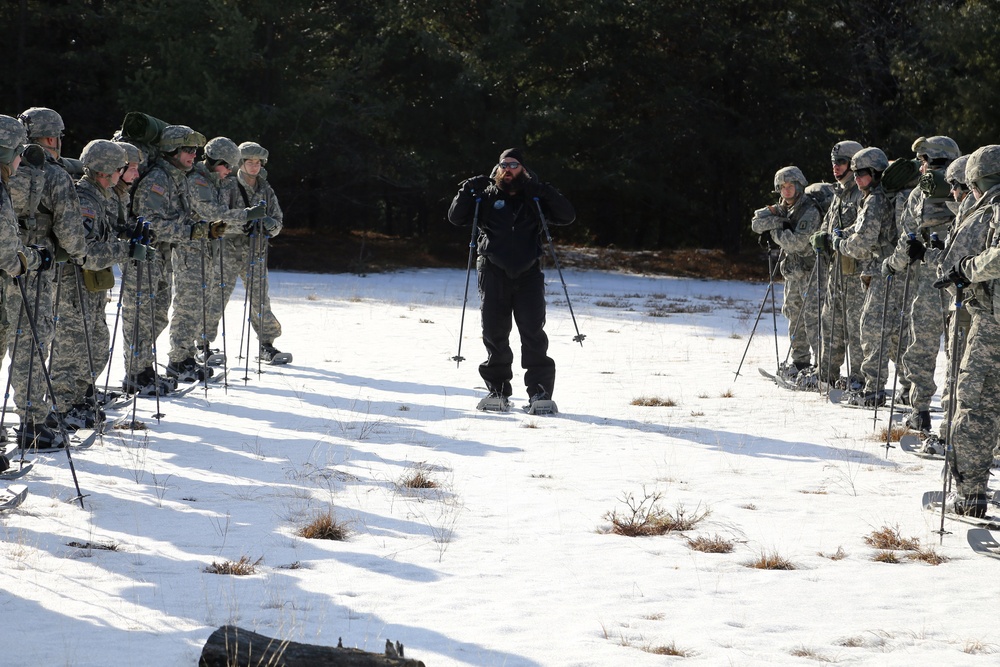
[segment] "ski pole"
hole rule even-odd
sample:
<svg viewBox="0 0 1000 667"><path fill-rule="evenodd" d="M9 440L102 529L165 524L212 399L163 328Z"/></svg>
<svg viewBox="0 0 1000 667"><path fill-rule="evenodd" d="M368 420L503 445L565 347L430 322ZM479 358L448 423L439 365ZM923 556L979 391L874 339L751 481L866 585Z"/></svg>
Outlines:
<svg viewBox="0 0 1000 667"><path fill-rule="evenodd" d="M780 248L776 258L772 253L770 247L767 254L769 263L770 281L769 286L771 305L772 323L774 339L776 370L780 367L780 355L778 338L777 315L777 310L774 286L774 279L780 266L783 256L784 250ZM762 302L761 308L764 307Z"/></svg>
<svg viewBox="0 0 1000 667"><path fill-rule="evenodd" d="M223 379L224 393L228 394L228 364L225 315L226 306L228 301L226 291L224 264L224 255L225 237L218 238L220 280L219 285L219 298L221 310L221 327L223 362Z"/></svg>
<svg viewBox="0 0 1000 667"><path fill-rule="evenodd" d="M84 293L82 273L80 266L74 264L77 296L80 308L83 325L84 339L87 350L91 395L95 418L95 430L103 436L105 423L98 424L100 413L100 408L98 404L96 387L97 377L93 356L92 341L88 319L88 311Z"/></svg>
<svg viewBox="0 0 1000 667"><path fill-rule="evenodd" d="M461 361L466 360L461 354L461 349L463 340L464 324L464 320L468 298L471 270L476 244L478 221L481 200L481 196L477 196L475 200L475 205L469 249L469 253L462 311L460 322L460 328L457 354L450 359L456 361L456 369L460 366Z"/></svg>
<svg viewBox="0 0 1000 667"><path fill-rule="evenodd" d="M878 414L878 395L881 385L881 365L883 357L885 337L885 322L887 314L890 293L894 283L892 274L885 277L885 291L880 326L880 335L878 359L878 364L876 370L876 377L874 397L873 428L873 432L875 431Z"/></svg>
<svg viewBox="0 0 1000 667"><path fill-rule="evenodd" d="M819 380L824 368L823 361L824 357L823 350L823 325L822 310L824 291L822 260L819 249L816 249L817 284L816 287L818 337L816 353L817 357L817 392L821 394L823 393Z"/></svg>
<svg viewBox="0 0 1000 667"><path fill-rule="evenodd" d="M22 303L22 307L19 311L17 323L13 342L11 346L10 356L11 362L8 369L8 376L4 396L2 411L0 414L0 433L5 433L4 428L4 424L8 402L10 398L10 392L12 383L13 369L13 359L16 358L17 350L22 333L24 309ZM24 457L22 449L21 456L21 461L23 466Z"/></svg>
<svg viewBox="0 0 1000 667"><path fill-rule="evenodd" d="M777 264L771 261L770 252L769 254L769 266L770 272L769 281L763 298L758 309L757 315L738 368L735 374L736 378L741 376L741 370L757 327L764 308L770 295L773 303L773 292L774 280L777 269ZM772 315L773 313L773 305L772 307Z"/></svg>
<svg viewBox="0 0 1000 667"><path fill-rule="evenodd" d="M573 340L580 343L581 347L586 336L580 333L573 311L567 287L562 273L561 268L548 227L546 219L540 205L540 201L538 197L533 197L534 201L540 217L541 225L547 239L552 257L556 266L562 285L576 333Z"/></svg>
<svg viewBox="0 0 1000 667"><path fill-rule="evenodd" d="M258 221L253 221L251 227L248 261L248 270L244 277L245 298L243 327L247 334L246 339L246 348L245 365L244 384L246 385L249 379L249 363L250 336L249 329L252 325L252 290L256 273L258 247L259 227ZM241 332L241 356L243 353L243 343L244 339Z"/></svg>
<svg viewBox="0 0 1000 667"><path fill-rule="evenodd" d="M948 417L948 433L945 445L945 462L943 480L941 518L938 532L942 544L945 531L944 526L947 497L952 476L960 483L962 479L953 445L954 425L957 400L957 385L960 362L959 358L961 333L959 315L964 306L964 283L956 282L955 323L951 354Z"/></svg>
<svg viewBox="0 0 1000 667"><path fill-rule="evenodd" d="M267 267L269 240L270 236L262 221L260 229L261 235L260 239L261 247L261 257L259 269L258 290L258 298L257 325L256 332L258 340L258 377L261 373L263 347L261 335L263 328L263 315L267 284ZM264 205L265 201L261 200L260 204Z"/></svg>
<svg viewBox="0 0 1000 667"><path fill-rule="evenodd" d="M150 315L150 341L153 360L153 370L154 390L156 401L156 412L154 416L159 424L163 415L160 404L160 394L161 384L159 370L156 338L157 338L155 315L155 303L158 296L154 288L153 275L153 266L147 262L147 287ZM163 264L160 268L161 277L165 269L171 250L169 245L165 245L165 255L162 260Z"/></svg>
<svg viewBox="0 0 1000 667"><path fill-rule="evenodd" d="M885 449L887 458L890 449L892 448L891 442L892 426L892 416L894 412L896 397L896 392L900 370L900 359L903 336L903 326L905 322L905 315L913 264L907 264L902 302L900 306L896 351L894 361L895 370L892 388L892 397L890 401L890 415L886 438ZM915 235L911 233L910 237L915 239Z"/></svg>
<svg viewBox="0 0 1000 667"><path fill-rule="evenodd" d="M52 403L52 411L56 410L54 395L49 372L44 363L44 352L39 341L35 319L27 303L27 296L24 278L23 274L15 278L22 298L22 308L28 322L31 333L34 349L37 355L41 369ZM58 419L58 425L63 441L68 463L77 493L76 498L70 500L78 500L81 508L84 509L83 496L79 483L70 451L70 439L62 419ZM41 278L36 272L36 281Z"/></svg>
<svg viewBox="0 0 1000 667"><path fill-rule="evenodd" d="M204 389L206 400L208 395L208 362L209 350L207 336L207 292L208 284L206 276L206 259L205 255L207 248L206 240L203 236L200 240L200 247L202 294L202 312L203 328L201 337L203 353L203 377Z"/></svg>

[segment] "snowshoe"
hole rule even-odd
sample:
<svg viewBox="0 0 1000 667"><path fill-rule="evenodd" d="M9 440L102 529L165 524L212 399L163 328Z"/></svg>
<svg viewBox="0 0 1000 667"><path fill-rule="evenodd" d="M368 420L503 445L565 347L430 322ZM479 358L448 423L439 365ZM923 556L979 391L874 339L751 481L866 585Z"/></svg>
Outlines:
<svg viewBox="0 0 1000 667"><path fill-rule="evenodd" d="M198 363L192 356L182 361L178 362L171 361L166 368L166 373L168 377L176 379L178 383L192 383L201 382L213 376L214 372L212 368L206 368Z"/></svg>
<svg viewBox="0 0 1000 667"><path fill-rule="evenodd" d="M530 398L528 404L523 407L524 411L531 415L550 414L558 413L557 407L547 391L541 390Z"/></svg>
<svg viewBox="0 0 1000 667"><path fill-rule="evenodd" d="M40 423L27 426L23 426L16 431L18 446L23 449L30 449L39 452L52 452L62 450L65 446L65 442L61 434L54 431L45 425Z"/></svg>
<svg viewBox="0 0 1000 667"><path fill-rule="evenodd" d="M477 410L487 412L509 412L511 404L509 398L496 391L492 391L489 395L480 400L476 407Z"/></svg>
<svg viewBox="0 0 1000 667"><path fill-rule="evenodd" d="M270 365L282 365L290 363L293 358L291 353L281 352L270 344L262 344L260 347L259 357L260 361Z"/></svg>
<svg viewBox="0 0 1000 667"><path fill-rule="evenodd" d="M6 511L17 507L22 504L28 494L28 487L22 484L17 485L12 485L0 491L0 511Z"/></svg>
<svg viewBox="0 0 1000 667"><path fill-rule="evenodd" d="M980 519L987 517L989 504L989 496L981 493L974 493L967 496L961 496L957 494L950 494L948 498L948 505L947 510L953 511L956 515Z"/></svg>
<svg viewBox="0 0 1000 667"><path fill-rule="evenodd" d="M167 395L176 390L177 386L176 379L158 376L151 367L136 375L127 376L123 381L123 392L127 394L143 396Z"/></svg>
<svg viewBox="0 0 1000 667"><path fill-rule="evenodd" d="M904 426L913 430L925 433L929 433L931 426L930 411L911 411L903 421Z"/></svg>
<svg viewBox="0 0 1000 667"><path fill-rule="evenodd" d="M877 406L880 407L885 405L885 391L868 392L859 391L850 393L847 402L850 406L873 408Z"/></svg>
<svg viewBox="0 0 1000 667"><path fill-rule="evenodd" d="M226 355L221 353L219 350L210 348L200 348L196 354L195 359L198 364L203 364L207 363L208 366L213 367L223 366L226 365L227 359Z"/></svg>

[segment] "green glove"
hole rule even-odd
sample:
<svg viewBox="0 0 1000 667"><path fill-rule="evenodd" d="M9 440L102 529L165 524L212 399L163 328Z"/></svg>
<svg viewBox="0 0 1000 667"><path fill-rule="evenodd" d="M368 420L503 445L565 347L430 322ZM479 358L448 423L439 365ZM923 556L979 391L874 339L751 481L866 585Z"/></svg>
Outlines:
<svg viewBox="0 0 1000 667"><path fill-rule="evenodd" d="M205 221L200 221L191 225L191 233L190 238L193 240L207 238L209 233L209 224Z"/></svg>
<svg viewBox="0 0 1000 667"><path fill-rule="evenodd" d="M263 218L267 214L265 205L260 204L255 206L245 209L247 221L254 221Z"/></svg>
<svg viewBox="0 0 1000 667"><path fill-rule="evenodd" d="M830 234L826 232L815 232L810 238L810 242L814 250L818 252L824 252L829 253L832 249L830 242Z"/></svg>

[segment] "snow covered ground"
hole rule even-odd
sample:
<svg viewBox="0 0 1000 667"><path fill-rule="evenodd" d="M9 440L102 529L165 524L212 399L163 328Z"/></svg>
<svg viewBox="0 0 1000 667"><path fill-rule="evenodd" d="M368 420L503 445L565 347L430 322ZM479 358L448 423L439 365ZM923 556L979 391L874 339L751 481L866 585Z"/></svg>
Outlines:
<svg viewBox="0 0 1000 667"><path fill-rule="evenodd" d="M163 420L157 424L150 399L138 405L148 433L116 432L74 458L87 509L76 504L65 454L43 454L25 479L31 494L21 507L0 516L0 610L8 626L2 661L6 665L193 665L211 631L228 623L281 639L381 651L388 637L430 667L453 665L766 665L771 664L996 665L1000 633L993 614L1000 563L974 554L966 545L966 526L952 521L940 547L936 517L919 508L921 492L940 488L939 466L873 440L871 413L837 407L812 394L784 392L759 376L756 367L775 368L774 338L769 318L761 322L738 380L734 377L765 286L570 270L565 275L584 344L578 345L557 272L548 270L548 331L558 370L558 416L476 413L481 390L478 295L470 294L460 368L455 364L465 271L423 270L369 276L272 273L273 306L285 329L277 347L295 353L295 363L249 376L233 368L227 393L219 386L162 402ZM625 537L611 533L609 514L657 497L664 512L707 515L693 530L654 537ZM935 566L900 556L900 564L876 563L865 537L888 527L951 560ZM309 540L295 534L311 519L328 512L351 528L347 541ZM227 312L228 347L235 358L244 294L238 290ZM205 568L244 558L258 565L249 577L208 573ZM705 553L689 548L688 539L700 536L732 543L732 553ZM797 569L781 571L746 567L763 555L783 556ZM404 482L420 471L437 487L410 490ZM672 407L631 405L639 397L676 403ZM515 405L526 398L515 368ZM779 320L781 355L788 344ZM112 380L122 378L118 353ZM688 657L663 657L668 647Z"/></svg>

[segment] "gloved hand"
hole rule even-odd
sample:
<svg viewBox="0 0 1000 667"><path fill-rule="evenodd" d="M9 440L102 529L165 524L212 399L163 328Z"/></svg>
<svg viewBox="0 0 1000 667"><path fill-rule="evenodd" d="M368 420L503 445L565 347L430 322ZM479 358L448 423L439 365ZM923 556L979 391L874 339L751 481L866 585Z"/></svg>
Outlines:
<svg viewBox="0 0 1000 667"><path fill-rule="evenodd" d="M246 217L246 221L252 221L260 219L267 215L266 206L262 204L258 204L258 205L251 207L245 209Z"/></svg>
<svg viewBox="0 0 1000 667"><path fill-rule="evenodd" d="M828 254L832 252L831 234L824 232L815 232L810 238L811 245L816 252L824 252Z"/></svg>
<svg viewBox="0 0 1000 667"><path fill-rule="evenodd" d="M220 222L212 222L209 227L208 234L209 238L214 239L220 238L224 235L227 225L227 223L219 221Z"/></svg>
<svg viewBox="0 0 1000 667"><path fill-rule="evenodd" d="M969 279L964 273L962 269L962 264L965 258L955 264L941 277L933 283L933 287L940 289L952 284L965 287L971 284Z"/></svg>
<svg viewBox="0 0 1000 667"><path fill-rule="evenodd" d="M51 252L43 246L37 245L27 245L23 251L18 251L17 255L20 261L22 270L22 274L28 271L45 271L50 269L53 264L53 257Z"/></svg>
<svg viewBox="0 0 1000 667"><path fill-rule="evenodd" d="M145 252L146 262L152 263L158 260L158 254L156 248L152 245L146 245L145 248L146 248Z"/></svg>
<svg viewBox="0 0 1000 667"><path fill-rule="evenodd" d="M63 263L69 260L70 256L68 252L63 248L57 244L56 246L54 258L53 259L54 263Z"/></svg>
<svg viewBox="0 0 1000 667"><path fill-rule="evenodd" d="M940 250L944 250L945 244L939 237L937 233L932 233L930 239L930 247Z"/></svg>
<svg viewBox="0 0 1000 667"><path fill-rule="evenodd" d="M530 199L543 199L547 185L533 178L532 178L524 182L523 189L524 195Z"/></svg>
<svg viewBox="0 0 1000 667"><path fill-rule="evenodd" d="M468 192L474 196L481 195L485 192L486 188L493 184L492 179L485 175L479 175L466 180L462 184L462 190Z"/></svg>
<svg viewBox="0 0 1000 667"><path fill-rule="evenodd" d="M267 216L262 219L261 223L265 231L269 234L275 231L281 224L275 219L269 216Z"/></svg>
<svg viewBox="0 0 1000 667"><path fill-rule="evenodd" d="M834 251L838 253L842 253L842 246L845 244L846 240L843 236L835 235L832 239L832 244Z"/></svg>
<svg viewBox="0 0 1000 667"><path fill-rule="evenodd" d="M926 248L921 241L915 238L907 239L907 253L911 264L922 260L926 254Z"/></svg>
<svg viewBox="0 0 1000 667"><path fill-rule="evenodd" d="M881 266L880 272L883 277L888 277L893 275L896 273L895 269L891 266L890 261L891 258L887 257L882 261Z"/></svg>
<svg viewBox="0 0 1000 667"><path fill-rule="evenodd" d="M770 231L765 231L759 235L758 242L760 246L766 250L772 250L778 247L774 242L771 236Z"/></svg>
<svg viewBox="0 0 1000 667"><path fill-rule="evenodd" d="M22 154L22 161L35 168L39 168L44 167L46 150L37 144L28 144Z"/></svg>
<svg viewBox="0 0 1000 667"><path fill-rule="evenodd" d="M784 219L782 222L782 227L784 230L793 231L796 229L796 223L789 219Z"/></svg>
<svg viewBox="0 0 1000 667"><path fill-rule="evenodd" d="M191 231L190 238L193 240L207 238L209 230L209 224L205 221L199 221L191 225Z"/></svg>
<svg viewBox="0 0 1000 667"><path fill-rule="evenodd" d="M135 240L129 241L129 257L134 260L141 262L145 262L147 259L147 246Z"/></svg>

